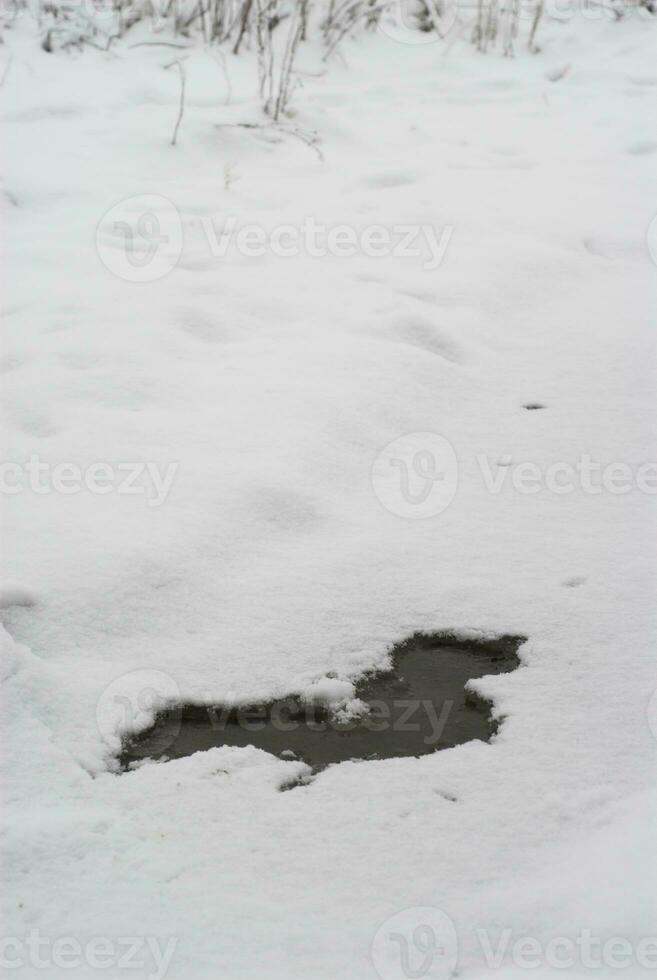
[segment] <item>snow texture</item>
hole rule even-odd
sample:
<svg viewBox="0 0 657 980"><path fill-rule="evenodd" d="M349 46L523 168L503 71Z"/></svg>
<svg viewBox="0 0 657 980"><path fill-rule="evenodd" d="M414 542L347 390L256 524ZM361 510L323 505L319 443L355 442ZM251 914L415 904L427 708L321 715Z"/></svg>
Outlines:
<svg viewBox="0 0 657 980"><path fill-rule="evenodd" d="M324 160L294 137L225 125L259 119L250 54L229 59L231 102L219 64L200 48L187 56L187 104L176 148L169 145L180 92L170 50L154 47L45 54L19 20L6 35L3 122L4 381L7 459L94 462L177 464L167 497L154 507L148 493L11 493L4 499L3 702L5 936L126 936L177 937L169 980L368 980L377 976L369 950L379 924L407 907L435 906L452 918L458 934L460 979L489 977L475 930L512 928L515 936L622 935L634 943L655 931L650 833L655 742L646 717L654 678L655 497L645 493L517 493L510 482L490 494L476 463L477 453L498 464L575 462L583 455L636 467L655 458L655 267L646 244L655 191L653 31L647 17L614 22L574 16L545 22L540 53L482 57L468 47L404 46L380 34L348 42L322 75L312 49L305 52L303 88L295 94L296 125L319 133ZM341 764L291 792L278 792L306 769L254 749L219 749L117 775L114 758L123 733L148 726L158 705L176 700L244 702L301 693L347 704L359 674L384 665L391 646L416 630L526 635L519 670L475 682L504 723L490 745L476 741L420 758ZM313 218L324 225L423 224L454 229L439 268L427 271L421 258L211 255L200 219L229 217L271 229ZM412 432L440 433L456 449L459 489L447 510L427 520L405 520L380 504L371 485L372 465L388 442ZM100 220L116 203L141 194L166 199L180 213L185 244L175 269L155 282L129 282L112 274L97 252L116 234ZM106 705L135 699L146 686L161 697L120 720ZM507 962L497 975L513 980L526 973ZM50 967L49 977L97 974ZM29 963L11 976L43 976ZM240 176L225 188L226 165Z"/></svg>

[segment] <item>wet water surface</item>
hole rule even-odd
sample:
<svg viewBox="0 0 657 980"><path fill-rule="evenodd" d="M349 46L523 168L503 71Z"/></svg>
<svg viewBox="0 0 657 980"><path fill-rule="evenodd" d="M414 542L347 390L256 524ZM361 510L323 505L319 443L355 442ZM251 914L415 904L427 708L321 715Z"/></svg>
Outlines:
<svg viewBox="0 0 657 980"><path fill-rule="evenodd" d="M356 684L356 696L363 705L351 705L351 710L337 713L321 705L305 703L296 697L239 707L218 704L211 707L187 704L174 707L160 714L152 728L129 741L120 759L124 767L143 759L179 758L217 746L255 746L280 757L304 761L316 771L346 760L418 756L475 739L488 740L498 727L490 715L490 704L464 689L468 679L511 671L520 665L516 652L525 637L504 636L491 640L465 640L452 635L416 634L391 650L392 669L368 674Z"/></svg>

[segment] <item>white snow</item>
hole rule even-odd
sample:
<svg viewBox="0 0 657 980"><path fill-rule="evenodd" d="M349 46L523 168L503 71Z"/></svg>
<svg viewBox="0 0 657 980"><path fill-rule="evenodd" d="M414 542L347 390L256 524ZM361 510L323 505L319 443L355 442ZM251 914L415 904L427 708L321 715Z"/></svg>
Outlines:
<svg viewBox="0 0 657 980"><path fill-rule="evenodd" d="M230 103L220 65L201 48L187 54L187 104L176 147L169 146L180 93L170 50L148 47L46 54L21 18L4 36L3 65L12 60L2 88L5 444L22 489L4 497L4 708L5 936L148 937L177 940L166 977L295 980L377 977L369 949L381 922L405 909L435 905L456 924L459 978L489 977L477 930L549 939L582 933L639 941L654 934L652 800L655 743L646 712L654 687L655 497L645 492L516 492L510 475L497 494L488 491L476 455L503 466L594 460L637 467L655 460L655 268L646 243L655 190L653 23L637 13L619 23L576 16L545 21L538 55L480 56L466 44L405 46L380 33L348 42L321 75L314 49L303 55L308 73L294 99L295 124L319 134L323 158L298 139L226 125L259 120L251 56L229 57ZM384 663L391 644L420 629L525 634L521 669L475 682L505 720L496 738L418 758L342 764L292 792L278 792L307 768L254 749L220 749L118 775L111 769L122 732L147 726L161 698L246 701L309 692L348 702L358 673ZM206 223L300 227L309 214L324 227L418 224L453 229L441 265L426 270L426 257L340 256L211 254ZM448 439L458 457L458 489L447 509L423 520L407 520L383 506L370 481L376 458L394 439L427 431ZM100 222L118 202L143 195L167 199L181 216L163 223L178 264L159 280L129 282L110 271L113 228ZM80 470L78 490L57 493L46 481L64 461ZM20 475L32 454L49 466L40 494ZM118 492L119 467L143 465L131 492ZM84 480L98 462L111 467L104 492ZM97 976L103 970L51 966L47 976ZM526 973L507 958L495 975L514 979ZM163 500L149 478L174 473ZM13 977L44 975L28 962ZM542 963L533 976L565 975ZM648 975L636 962L623 976ZM578 961L567 975L590 974ZM225 167L239 176L225 189ZM609 964L596 977L618 976Z"/></svg>

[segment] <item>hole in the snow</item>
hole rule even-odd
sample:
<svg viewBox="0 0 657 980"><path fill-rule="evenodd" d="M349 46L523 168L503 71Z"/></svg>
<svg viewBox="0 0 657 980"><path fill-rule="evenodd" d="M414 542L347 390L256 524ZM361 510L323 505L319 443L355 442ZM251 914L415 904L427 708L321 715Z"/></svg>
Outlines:
<svg viewBox="0 0 657 980"><path fill-rule="evenodd" d="M337 762L423 755L474 739L489 740L499 726L491 717L489 703L464 687L470 679L514 670L520 662L516 652L526 637L506 635L491 639L465 639L453 634L416 634L392 648L390 669L365 674L355 685L355 696L337 708L304 701L296 696L261 704L204 706L185 703L160 713L150 729L132 738L125 746L120 759L123 769L146 758L159 759L179 758L217 746L254 746L287 760L303 761L315 772Z"/></svg>
<svg viewBox="0 0 657 980"><path fill-rule="evenodd" d="M524 403L523 408L531 411L538 410L544 410L547 406L543 404L535 402Z"/></svg>

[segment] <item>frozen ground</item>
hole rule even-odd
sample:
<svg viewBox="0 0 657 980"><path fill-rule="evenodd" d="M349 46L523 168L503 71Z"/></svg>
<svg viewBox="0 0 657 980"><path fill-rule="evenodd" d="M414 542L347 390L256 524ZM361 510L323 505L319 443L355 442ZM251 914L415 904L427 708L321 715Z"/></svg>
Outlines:
<svg viewBox="0 0 657 980"><path fill-rule="evenodd" d="M380 923L406 909L433 905L451 918L458 935L458 977L525 976L509 955L496 971L486 964L477 930L534 937L542 947L556 937L625 937L633 946L654 933L651 826L654 743L647 720L654 671L655 497L634 488L629 493L487 490L475 456L497 462L576 463L585 453L603 464L654 461L654 266L645 241L655 202L654 33L646 16L615 23L574 17L543 25L540 55L478 56L469 47L407 46L380 35L347 44L322 77L312 51L304 56L308 73L294 99L295 125L318 131L324 160L296 138L219 125L258 119L250 59L228 59L230 94L220 64L200 49L187 57L187 104L176 148L169 146L180 91L173 51L146 47L48 56L21 22L4 39L2 223L6 261L3 358L8 458L90 466L93 462L178 464L170 491L159 507L147 493L9 493L4 500L6 650L2 741L5 760L5 937L141 937L178 940L166 975L174 980L366 980L378 976L369 949ZM506 719L497 738L420 758L340 765L294 792L278 792L302 767L253 750L219 750L117 776L111 769L117 733L107 704L158 677L189 699L253 698L302 691L333 672L344 681L383 661L390 644L417 629L524 633L521 669L477 684ZM308 214L325 225L424 224L453 231L441 265L427 270L426 258L211 255L200 220L298 226ZM459 460L459 489L448 509L424 520L403 519L376 499L370 472L382 448L402 435L429 432L448 438ZM160 194L182 215L184 246L176 269L154 282L127 282L104 265L122 239L99 221L117 201ZM50 964L48 976L122 976L120 971ZM29 960L11 976L44 976ZM559 976L589 975L581 958ZM634 957L622 976L649 975ZM541 956L534 977L553 975ZM151 961L129 976L155 975ZM594 976L620 974L608 961Z"/></svg>

